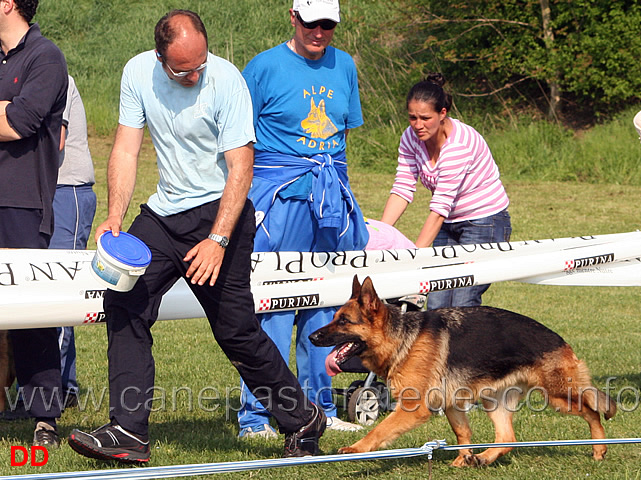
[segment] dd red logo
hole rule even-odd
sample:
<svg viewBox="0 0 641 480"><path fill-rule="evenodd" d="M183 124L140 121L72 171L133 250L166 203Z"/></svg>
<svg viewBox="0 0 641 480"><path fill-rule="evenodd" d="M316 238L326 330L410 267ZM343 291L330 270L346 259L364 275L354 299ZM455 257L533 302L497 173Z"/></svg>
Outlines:
<svg viewBox="0 0 641 480"><path fill-rule="evenodd" d="M30 466L45 466L48 460L48 452L46 448L41 446L31 446L29 451L26 447L18 446L11 446L11 466L24 466L30 461ZM42 460L38 461L38 452L42 452Z"/></svg>

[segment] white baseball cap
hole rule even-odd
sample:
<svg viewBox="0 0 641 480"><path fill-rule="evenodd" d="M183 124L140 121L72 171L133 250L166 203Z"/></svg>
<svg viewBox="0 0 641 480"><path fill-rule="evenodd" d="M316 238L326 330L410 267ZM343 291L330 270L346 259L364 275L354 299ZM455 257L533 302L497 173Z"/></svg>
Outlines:
<svg viewBox="0 0 641 480"><path fill-rule="evenodd" d="M340 15L339 0L294 0L292 9L298 13L304 22L313 22L319 20L327 19L339 23L340 21Z"/></svg>

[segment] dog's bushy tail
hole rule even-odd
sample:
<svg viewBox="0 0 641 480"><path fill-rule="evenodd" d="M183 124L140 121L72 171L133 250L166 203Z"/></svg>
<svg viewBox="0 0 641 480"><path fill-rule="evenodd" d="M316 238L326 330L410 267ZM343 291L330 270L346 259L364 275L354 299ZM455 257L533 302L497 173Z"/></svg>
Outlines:
<svg viewBox="0 0 641 480"><path fill-rule="evenodd" d="M598 393L598 405L603 405L605 406L604 410L596 410L604 414L604 419L608 420L616 415L617 409L616 402L607 394L599 390Z"/></svg>
<svg viewBox="0 0 641 480"><path fill-rule="evenodd" d="M579 366L580 383L585 386L580 388L579 396L581 396L582 402L588 407L595 411L603 414L605 419L607 420L615 416L617 409L616 403L609 395L593 386L591 382L591 377L588 369L586 365L583 361L579 361Z"/></svg>

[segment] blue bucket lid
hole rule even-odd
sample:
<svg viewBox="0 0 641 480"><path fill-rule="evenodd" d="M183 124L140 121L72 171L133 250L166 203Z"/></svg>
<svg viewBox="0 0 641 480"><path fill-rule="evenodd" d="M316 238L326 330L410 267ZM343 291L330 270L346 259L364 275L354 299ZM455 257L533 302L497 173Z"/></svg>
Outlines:
<svg viewBox="0 0 641 480"><path fill-rule="evenodd" d="M116 238L110 231L106 231L100 238L100 243L104 252L116 260L126 265L133 267L147 267L151 260L151 252L144 242L132 235L122 231Z"/></svg>

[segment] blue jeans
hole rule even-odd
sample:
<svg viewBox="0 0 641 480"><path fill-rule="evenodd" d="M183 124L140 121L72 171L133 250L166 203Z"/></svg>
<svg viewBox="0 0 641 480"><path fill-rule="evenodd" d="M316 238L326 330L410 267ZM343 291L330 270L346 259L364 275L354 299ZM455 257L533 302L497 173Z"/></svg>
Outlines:
<svg viewBox="0 0 641 480"><path fill-rule="evenodd" d="M307 201L290 198L284 200L278 197L268 215L270 230L269 236L262 227L257 230L254 251L296 251L300 252L358 250L364 248L368 238L363 216L358 207L350 215L351 221L344 235L339 236L335 228L319 228ZM308 337L314 331L326 325L332 320L336 307L295 311L273 312L259 315L261 326L277 346L286 362L288 361L294 323L297 327L296 342L296 355L297 377L309 400L321 407L329 418L337 415L331 389L332 381L325 368L325 359L332 349L313 346ZM238 413L238 421L241 429L269 423L269 415L248 389L241 378L241 408Z"/></svg>
<svg viewBox="0 0 641 480"><path fill-rule="evenodd" d="M96 196L91 185L74 186L70 185L57 185L53 203L55 228L48 248L52 249L85 250L87 245L92 226L97 204ZM73 327L57 327L59 348L60 346L62 383L65 396L71 394L78 394L78 387L76 375L76 357L75 340Z"/></svg>
<svg viewBox="0 0 641 480"><path fill-rule="evenodd" d="M509 211L505 210L496 214L484 218L453 223L444 223L433 243L434 247L457 245L462 245L509 241L512 229ZM480 306L482 302L481 295L491 286L488 284L429 293L428 298L427 309L433 309L447 307Z"/></svg>

